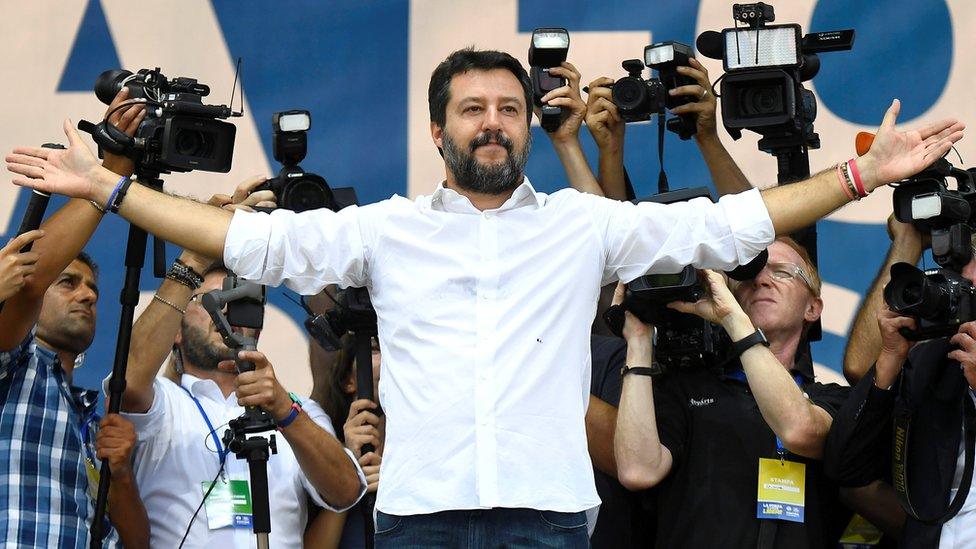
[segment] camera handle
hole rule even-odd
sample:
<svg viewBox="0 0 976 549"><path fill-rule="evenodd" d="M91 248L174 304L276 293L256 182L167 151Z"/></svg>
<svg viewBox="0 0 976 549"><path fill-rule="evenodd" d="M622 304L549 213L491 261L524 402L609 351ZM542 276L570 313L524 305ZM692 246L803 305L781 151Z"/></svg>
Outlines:
<svg viewBox="0 0 976 549"><path fill-rule="evenodd" d="M142 269L144 265L147 240L147 233L136 225L130 224L124 263L126 268L124 282L120 300L122 306L112 372L109 382L108 405L108 413L116 413L120 411L122 395L126 386L126 370L135 310L139 297L139 283ZM90 528L90 549L99 549L105 534L103 527L111 476L108 460L101 462L98 488L93 518ZM157 174L136 169L138 183L158 191L163 191L163 182Z"/></svg>
<svg viewBox="0 0 976 549"><path fill-rule="evenodd" d="M271 526L267 466L270 456L277 453L276 440L273 433L277 428L276 422L266 410L250 405L240 417L230 421L222 439L225 446L239 459L246 459L249 467L252 508L252 526L258 549L268 549ZM250 336L234 332L223 311L224 305L237 300L263 300L262 286L252 283L246 283L227 290L216 290L205 293L201 299L201 304L211 317L225 344L235 352L235 362L238 373L255 370L255 364L249 360L243 360L238 357L239 352L256 350L256 340ZM257 435L268 431L273 432L266 437Z"/></svg>

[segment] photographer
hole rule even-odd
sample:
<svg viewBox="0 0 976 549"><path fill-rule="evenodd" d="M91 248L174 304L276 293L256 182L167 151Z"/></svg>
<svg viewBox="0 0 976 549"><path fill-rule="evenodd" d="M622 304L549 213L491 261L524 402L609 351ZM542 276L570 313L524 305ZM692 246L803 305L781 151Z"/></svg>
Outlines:
<svg viewBox="0 0 976 549"><path fill-rule="evenodd" d="M98 167L72 127L65 128L73 146L66 152L20 147L6 157L16 184L94 199L127 219L166 240L211 257L222 256L227 266L245 278L313 294L327 285L368 286L379 320L379 338L384 353L379 398L388 416L382 482L377 495L376 546L418 547L436 535L457 546L525 539L573 548L587 545L584 511L598 505L584 431L589 364L588 337L600 285L619 280L629 281L652 270L669 273L685 265L726 269L753 259L778 234L793 232L853 200L833 169L792 185L722 197L720 203L627 204L568 189L550 195L536 192L523 173L529 150L532 91L526 71L515 58L499 51L455 51L434 70L429 88L431 138L444 155L446 178L434 193L412 201L399 197L358 208L265 214L227 211L130 185ZM857 160L864 193L919 171L962 137L962 124L944 120L912 133L893 130L899 106L893 103L869 153Z"/></svg>
<svg viewBox="0 0 976 549"><path fill-rule="evenodd" d="M342 339L342 347L329 364L311 364L315 383L312 398L319 402L333 420L333 426L342 442L359 461L367 480L367 493L375 493L378 487L386 418L377 414L378 405L368 399L356 399L357 385L355 352L353 335L347 333ZM350 509L340 513L322 509L311 521L305 535L305 545L309 547L336 547L344 549L352 549L366 546L364 519L372 514L372 508L364 509L365 499ZM374 389L373 395L378 394L377 388L380 365L380 353L378 342L373 338L372 347L372 358ZM360 449L366 442L374 446L374 451L363 454ZM312 339L309 346L318 347L318 343Z"/></svg>
<svg viewBox="0 0 976 549"><path fill-rule="evenodd" d="M86 200L70 200L43 224L40 231L23 234L5 247L5 267L11 267L15 279L29 271L29 275L7 287L17 291L6 298L0 315L0 431L0 474L10 484L0 498L0 539L26 546L87 548L93 506L90 497L95 488L85 469L96 473L98 465L92 444L97 424L97 392L71 386L72 376L94 338L98 295L97 268L91 258L82 251L102 218L102 212ZM114 510L110 517L119 532L111 531L105 539L105 547L114 547L120 538L126 546L138 547L149 526L144 510L136 497L134 505ZM108 122L132 136L144 116L143 106L119 109L111 115ZM131 174L134 167L126 159L107 154L103 166L116 173ZM112 498L132 498L131 485L120 483L108 494ZM34 240L32 252L20 254L18 245ZM116 95L109 111L127 99L127 92Z"/></svg>
<svg viewBox="0 0 976 549"><path fill-rule="evenodd" d="M653 381L642 369L652 364L650 331L628 312L625 327L628 351L615 443L619 479L629 489L643 489L660 484L657 540L660 547L828 547L837 538L828 525L828 490L819 463L831 418L847 396L846 388L814 382L811 363L797 363L797 351L807 328L821 316L820 279L806 252L790 239L780 238L769 247L769 262L756 278L738 285L734 296L719 273L704 271L709 296L695 303L675 302L668 306L722 325L734 343L731 359L738 357L742 367L728 366L721 374L705 369L671 371ZM775 499L759 499L758 510L768 510L762 518L757 518L757 487L782 484L799 498L792 511Z"/></svg>
<svg viewBox="0 0 976 549"><path fill-rule="evenodd" d="M753 187L731 157L718 137L716 119L717 101L705 68L696 58L689 58L689 66L677 66L677 72L694 80L696 84L677 87L669 91L670 95L695 97L695 101L671 109L673 115L696 114L696 126L695 141L708 167L719 195L742 192ZM586 125L599 149L599 182L605 196L619 200L629 200L624 169L624 137L626 125L612 101L611 90L614 80L607 77L601 77L590 83L587 100Z"/></svg>
<svg viewBox="0 0 976 549"><path fill-rule="evenodd" d="M873 497L859 502L865 516L880 525L888 525L886 532L898 536L902 547L970 548L976 541L973 495L970 486L960 486L965 469L966 442L964 420L972 414L974 388L976 384L976 322L962 323L954 335L927 340L913 345L898 330L904 328L917 329L916 320L891 311L881 298L882 286L888 278L880 276L864 303L878 302L876 340L859 333L864 325L856 323L851 337L864 347L849 350L861 355L875 351L875 361L853 389L850 400L842 407L828 437L825 452L826 471L842 485L862 490L869 487ZM904 485L917 516L908 515L897 502L893 484L893 452L892 424L895 417L908 419L904 426ZM890 222L893 240L889 258L900 254L904 261L917 260L924 242L914 227ZM970 490L955 513L947 508L961 488ZM976 260L971 260L962 270L962 276L970 280L976 279Z"/></svg>
<svg viewBox="0 0 976 549"><path fill-rule="evenodd" d="M133 325L122 416L134 423L138 437L134 469L151 520L152 546L176 547L184 537L188 546L247 547L254 541L248 524L243 537L228 512L203 500L212 483L220 491L230 483L249 482L248 462L234 458L218 442L223 433L221 426L243 413L243 406L261 406L279 423L278 452L267 461L272 524L270 539L271 546L291 547L300 545L306 524L308 500L332 510L352 506L366 486L355 462L335 438L329 418L314 401L297 399L275 379L274 369L260 351L241 352L239 357L255 361L256 370L237 374L233 353L225 344L198 299L206 292L221 289L227 271L210 259L185 251L171 268L152 301ZM210 204L231 208L248 208L274 199L270 191L249 192L264 180L254 177L239 186L233 197L215 195ZM156 376L171 350L180 382Z"/></svg>

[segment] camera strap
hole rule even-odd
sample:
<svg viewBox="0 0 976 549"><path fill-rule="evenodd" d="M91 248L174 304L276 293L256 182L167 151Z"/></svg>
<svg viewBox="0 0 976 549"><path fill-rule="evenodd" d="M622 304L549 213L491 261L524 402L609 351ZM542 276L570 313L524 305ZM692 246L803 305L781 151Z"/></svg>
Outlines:
<svg viewBox="0 0 976 549"><path fill-rule="evenodd" d="M965 456L962 477L956 494L943 513L932 516L921 516L913 505L909 492L907 473L908 448L910 439L911 413L907 407L897 407L893 415L892 466L892 482L902 507L911 517L926 524L937 525L943 524L957 514L968 496L972 483L976 453L976 406L967 391L964 404L965 412L964 424Z"/></svg>
<svg viewBox="0 0 976 549"><path fill-rule="evenodd" d="M664 167L664 154L665 132L666 121L664 111L658 113L658 152L660 171L658 181L658 193L664 193L669 191L669 184Z"/></svg>

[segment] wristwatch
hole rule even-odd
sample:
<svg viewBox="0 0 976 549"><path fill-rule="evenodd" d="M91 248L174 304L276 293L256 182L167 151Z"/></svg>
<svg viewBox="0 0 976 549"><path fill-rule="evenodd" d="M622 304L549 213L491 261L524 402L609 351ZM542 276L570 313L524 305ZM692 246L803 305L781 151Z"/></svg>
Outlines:
<svg viewBox="0 0 976 549"><path fill-rule="evenodd" d="M652 377L656 377L665 372L658 362L654 361L650 367L641 367L637 366L629 367L625 365L621 369L621 377L624 377L629 374L639 375Z"/></svg>
<svg viewBox="0 0 976 549"><path fill-rule="evenodd" d="M769 342L762 330L757 328L755 332L738 341L733 342L729 358L732 359L739 357L748 349L758 344L761 344L767 347L771 346Z"/></svg>

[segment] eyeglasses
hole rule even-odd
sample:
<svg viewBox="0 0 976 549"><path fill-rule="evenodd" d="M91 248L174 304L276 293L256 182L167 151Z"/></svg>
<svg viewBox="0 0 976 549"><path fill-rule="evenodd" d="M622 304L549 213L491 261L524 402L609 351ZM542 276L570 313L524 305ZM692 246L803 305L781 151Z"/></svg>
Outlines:
<svg viewBox="0 0 976 549"><path fill-rule="evenodd" d="M816 294L812 279L802 268L795 264L790 262L769 262L765 265L764 270L768 270L773 278L784 281L793 280L797 278L801 279L811 291Z"/></svg>

